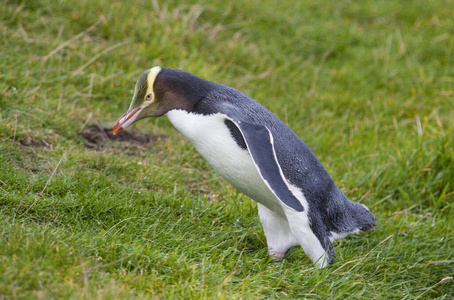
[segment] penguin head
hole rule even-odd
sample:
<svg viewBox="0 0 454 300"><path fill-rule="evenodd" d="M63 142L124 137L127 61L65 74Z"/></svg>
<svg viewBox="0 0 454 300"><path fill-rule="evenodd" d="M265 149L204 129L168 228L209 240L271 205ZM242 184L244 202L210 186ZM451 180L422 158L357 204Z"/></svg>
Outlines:
<svg viewBox="0 0 454 300"><path fill-rule="evenodd" d="M113 128L113 134L116 134L142 118L151 117L159 117L174 109L179 109L191 112L200 100L204 98L210 89L210 82L184 71L167 68L155 67L144 72L138 79L136 83L133 98L128 110L117 120Z"/></svg>

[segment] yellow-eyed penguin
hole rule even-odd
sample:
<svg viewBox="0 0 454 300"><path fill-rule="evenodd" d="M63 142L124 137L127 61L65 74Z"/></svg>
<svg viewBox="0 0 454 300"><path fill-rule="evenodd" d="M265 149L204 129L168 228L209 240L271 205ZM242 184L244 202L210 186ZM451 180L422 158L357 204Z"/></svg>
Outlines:
<svg viewBox="0 0 454 300"><path fill-rule="evenodd" d="M318 268L333 262L334 256L332 241L360 231L366 231L375 227L376 219L366 206L349 200L336 185L323 166L306 144L287 126L271 112L253 99L237 90L227 86L204 80L188 72L168 68L154 67L141 75L136 83L134 96L128 110L118 119L113 128L113 133L116 134L133 123L145 117L156 117L166 115L172 124L188 139L215 170L237 189L258 202L258 212L265 234L270 254L275 258L283 258L288 249L299 244Z"/></svg>

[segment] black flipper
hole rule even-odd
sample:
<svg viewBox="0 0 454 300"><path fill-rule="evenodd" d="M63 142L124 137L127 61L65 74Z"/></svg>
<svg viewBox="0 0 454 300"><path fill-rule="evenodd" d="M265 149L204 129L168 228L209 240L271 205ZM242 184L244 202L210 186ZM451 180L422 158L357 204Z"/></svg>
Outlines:
<svg viewBox="0 0 454 300"><path fill-rule="evenodd" d="M278 163L274 148L273 138L271 133L265 126L239 121L233 120L233 122L241 132L247 146L247 148L262 178L264 179L271 190L284 204L293 209L300 212L304 211L304 208L298 199L293 195L283 177L282 171Z"/></svg>

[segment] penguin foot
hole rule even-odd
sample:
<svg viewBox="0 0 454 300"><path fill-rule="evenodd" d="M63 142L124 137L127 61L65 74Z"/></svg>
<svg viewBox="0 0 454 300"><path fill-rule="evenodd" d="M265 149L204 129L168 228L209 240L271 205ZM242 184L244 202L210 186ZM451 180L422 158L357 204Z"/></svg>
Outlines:
<svg viewBox="0 0 454 300"><path fill-rule="evenodd" d="M281 252L273 251L269 251L269 255L271 256L271 260L274 261L280 261L285 257L285 253Z"/></svg>

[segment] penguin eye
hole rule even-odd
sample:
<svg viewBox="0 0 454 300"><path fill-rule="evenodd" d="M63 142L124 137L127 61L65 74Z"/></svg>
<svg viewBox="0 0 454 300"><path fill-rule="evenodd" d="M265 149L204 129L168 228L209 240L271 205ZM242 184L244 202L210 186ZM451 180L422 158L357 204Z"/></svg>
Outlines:
<svg viewBox="0 0 454 300"><path fill-rule="evenodd" d="M151 93L147 95L145 99L147 101L151 101L152 99L153 98Z"/></svg>

